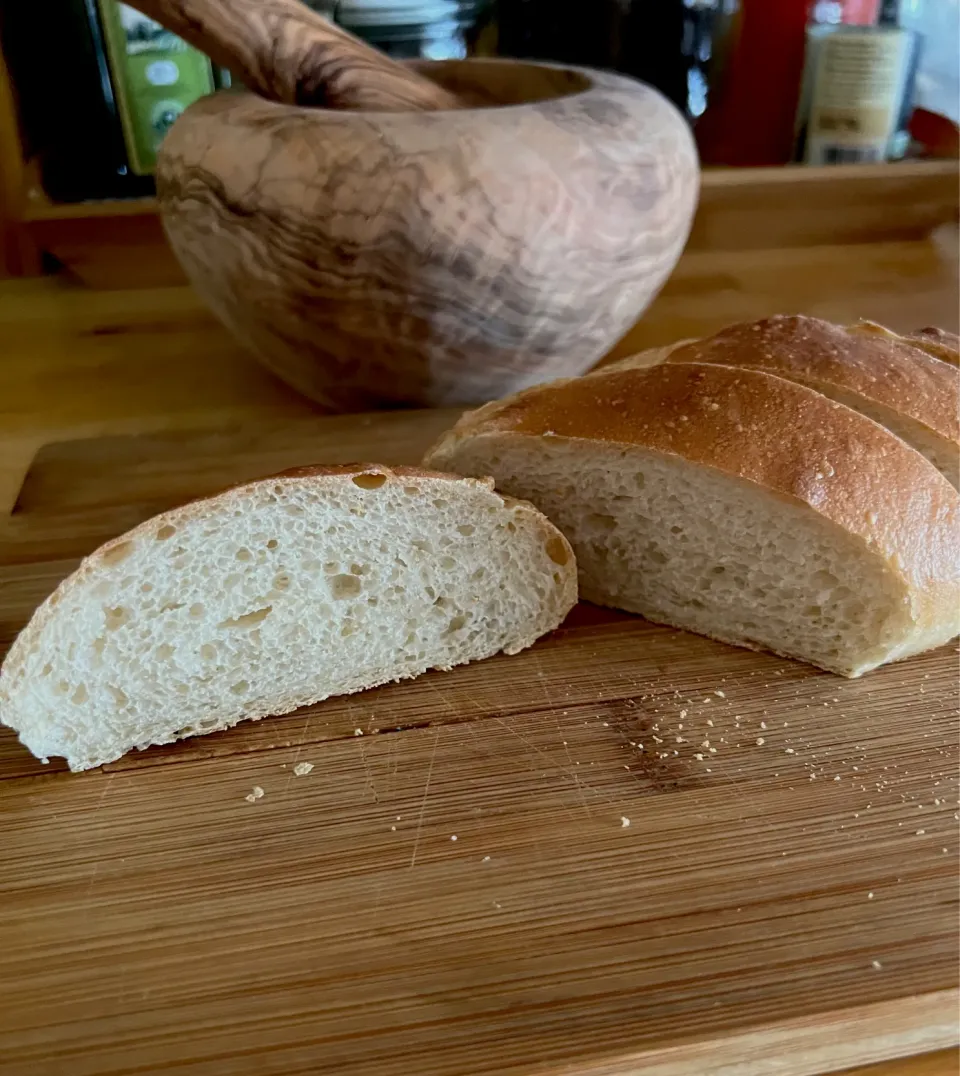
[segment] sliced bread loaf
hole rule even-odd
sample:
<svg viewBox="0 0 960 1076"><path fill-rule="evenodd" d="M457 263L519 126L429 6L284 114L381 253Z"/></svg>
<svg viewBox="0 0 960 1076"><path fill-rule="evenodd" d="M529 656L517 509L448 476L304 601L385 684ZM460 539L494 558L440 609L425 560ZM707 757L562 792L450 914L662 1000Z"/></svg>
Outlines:
<svg viewBox="0 0 960 1076"><path fill-rule="evenodd" d="M414 470L358 465L304 469L246 485L158 516L98 550L41 606L8 654L0 676L0 721L18 731L22 741L37 757L64 756L75 771L113 760L130 750L222 729L245 719L286 712L303 705L506 651L516 653L559 624L576 600L575 562L566 540L535 508L494 493L491 483Z"/></svg>
<svg viewBox="0 0 960 1076"><path fill-rule="evenodd" d="M499 489L532 500L565 532L577 555L583 597L733 643L769 649L851 677L951 639L960 625L960 498L946 480L916 451L869 418L806 387L762 371L717 365L670 362L646 369L617 369L534 389L466 415L427 455L429 465L476 475L493 474Z"/></svg>
<svg viewBox="0 0 960 1076"><path fill-rule="evenodd" d="M956 487L960 487L960 373L897 334L862 329L855 331L815 318L800 316L777 316L753 322L735 324L711 337L673 348L666 360L671 363L706 362L762 370L813 388L881 423L927 457Z"/></svg>

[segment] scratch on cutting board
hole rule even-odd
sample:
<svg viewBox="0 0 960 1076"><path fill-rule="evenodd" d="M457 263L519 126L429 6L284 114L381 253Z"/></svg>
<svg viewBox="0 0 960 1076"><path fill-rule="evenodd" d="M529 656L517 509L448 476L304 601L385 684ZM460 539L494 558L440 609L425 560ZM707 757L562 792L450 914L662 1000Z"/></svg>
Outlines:
<svg viewBox="0 0 960 1076"><path fill-rule="evenodd" d="M376 929L379 923L379 917L381 909L384 885L382 881L378 881L376 888L376 893L374 911L372 918L372 929Z"/></svg>
<svg viewBox="0 0 960 1076"><path fill-rule="evenodd" d="M290 769L284 789L284 793L288 791L291 782L295 776L294 769L299 760L302 749L311 720L312 715L308 713L305 719L302 731L298 740L294 757L290 765Z"/></svg>
<svg viewBox="0 0 960 1076"><path fill-rule="evenodd" d="M572 773L576 787L579 800L584 811L589 815L591 812L586 800L583 787L579 775L576 771L567 741L563 740L563 731L560 720L559 713L556 717L557 732L561 740L566 756L570 772Z"/></svg>
<svg viewBox="0 0 960 1076"><path fill-rule="evenodd" d="M115 775L110 773L107 777L104 788L94 809L94 815L101 810L108 792L113 782Z"/></svg>
<svg viewBox="0 0 960 1076"><path fill-rule="evenodd" d="M373 796L375 803L380 804L380 799L377 792L373 777L365 752L363 742L359 744L361 759L365 774L365 779L364 794L368 787Z"/></svg>
<svg viewBox="0 0 960 1076"><path fill-rule="evenodd" d="M84 899L84 914L88 911L91 900L95 882L99 872L100 860L97 860L94 865L87 888ZM103 790L94 809L94 815L98 814L103 806L107 795L112 785L115 774L107 775Z"/></svg>
<svg viewBox="0 0 960 1076"><path fill-rule="evenodd" d="M568 771L574 781L581 806L588 815L591 813L584 794L584 790L567 742L563 737L563 732L560 719L559 708L552 696L548 679L544 674L539 654L534 651L533 656L535 664L537 677L540 682L544 697L549 709L554 712L558 737L561 741L566 757L568 765Z"/></svg>
<svg viewBox="0 0 960 1076"><path fill-rule="evenodd" d="M434 693L438 695L447 712L456 717L460 712L450 700L446 692L441 689L434 681L432 676L428 674L421 682L430 689Z"/></svg>
<svg viewBox="0 0 960 1076"><path fill-rule="evenodd" d="M614 802L613 798L587 784L581 782L575 768L569 768L560 763L556 759L519 732L501 718L494 716L493 720L501 725L525 744L533 751L548 760L550 764L567 777L574 781L581 793L585 790L589 791L600 799L612 803ZM531 770L536 769L532 765Z"/></svg>
<svg viewBox="0 0 960 1076"><path fill-rule="evenodd" d="M428 768L424 791L419 814L410 864L410 869L415 866L430 785L434 763L442 728L438 726Z"/></svg>

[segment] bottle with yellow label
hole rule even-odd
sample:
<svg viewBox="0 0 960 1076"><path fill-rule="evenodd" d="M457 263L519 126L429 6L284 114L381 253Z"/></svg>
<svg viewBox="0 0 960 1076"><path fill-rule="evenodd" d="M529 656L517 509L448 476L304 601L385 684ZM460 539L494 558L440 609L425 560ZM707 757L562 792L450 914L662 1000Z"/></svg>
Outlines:
<svg viewBox="0 0 960 1076"><path fill-rule="evenodd" d="M851 25L830 23L810 26L807 33L807 52L797 125L797 159L812 165L887 161L904 157L910 141L905 129L919 51L919 35L895 25Z"/></svg>

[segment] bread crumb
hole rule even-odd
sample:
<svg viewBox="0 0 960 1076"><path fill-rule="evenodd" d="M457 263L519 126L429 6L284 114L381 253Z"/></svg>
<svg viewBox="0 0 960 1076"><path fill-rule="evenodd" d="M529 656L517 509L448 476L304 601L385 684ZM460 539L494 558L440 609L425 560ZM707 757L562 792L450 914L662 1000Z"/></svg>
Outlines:
<svg viewBox="0 0 960 1076"><path fill-rule="evenodd" d="M354 736L363 736L364 734L362 729L357 727L354 731Z"/></svg>
<svg viewBox="0 0 960 1076"><path fill-rule="evenodd" d="M867 895L867 899L870 900L874 899L874 894L871 890Z"/></svg>
<svg viewBox="0 0 960 1076"><path fill-rule="evenodd" d="M451 835L450 840L455 842L458 838L457 835Z"/></svg>
<svg viewBox="0 0 960 1076"><path fill-rule="evenodd" d="M488 854L486 857L485 855L481 861L481 862L485 863L490 861L492 859L491 858Z"/></svg>
<svg viewBox="0 0 960 1076"><path fill-rule="evenodd" d="M757 737L756 740L756 744L761 746L765 744L765 739L762 737Z"/></svg>
<svg viewBox="0 0 960 1076"><path fill-rule="evenodd" d="M916 831L916 835L921 836L921 835L925 835L925 829L919 829Z"/></svg>
<svg viewBox="0 0 960 1076"><path fill-rule="evenodd" d="M391 833L392 832L396 832L397 828L396 825L392 825L390 828Z"/></svg>
<svg viewBox="0 0 960 1076"><path fill-rule="evenodd" d="M295 776L304 776L310 773L314 767L314 764L305 761L296 764L293 768L293 772Z"/></svg>
<svg viewBox="0 0 960 1076"><path fill-rule="evenodd" d="M252 803L263 797L265 793L262 787L258 786L254 786L251 792L245 796L245 801Z"/></svg>
<svg viewBox="0 0 960 1076"><path fill-rule="evenodd" d="M688 711L685 709L681 709L679 713L680 718L685 719L687 716Z"/></svg>
<svg viewBox="0 0 960 1076"><path fill-rule="evenodd" d="M716 690L712 693L716 696L722 698L726 698L725 692L721 690Z"/></svg>
<svg viewBox="0 0 960 1076"><path fill-rule="evenodd" d="M621 816L621 828L628 828L631 824L631 820L625 816Z"/></svg>
<svg viewBox="0 0 960 1076"><path fill-rule="evenodd" d="M881 962L877 960L873 960L871 965L874 969L879 970L882 968Z"/></svg>
<svg viewBox="0 0 960 1076"><path fill-rule="evenodd" d="M784 753L792 755L795 754L795 750L791 748L786 748Z"/></svg>

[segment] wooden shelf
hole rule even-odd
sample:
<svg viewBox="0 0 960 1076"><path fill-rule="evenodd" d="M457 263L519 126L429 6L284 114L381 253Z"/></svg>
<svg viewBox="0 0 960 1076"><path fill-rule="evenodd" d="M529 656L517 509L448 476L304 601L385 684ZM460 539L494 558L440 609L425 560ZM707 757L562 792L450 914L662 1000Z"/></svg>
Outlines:
<svg viewBox="0 0 960 1076"><path fill-rule="evenodd" d="M31 159L24 164L21 222L27 224L42 221L82 220L149 215L158 215L159 207L156 197L112 198L71 202L59 202L52 200L43 188L38 161Z"/></svg>
<svg viewBox="0 0 960 1076"><path fill-rule="evenodd" d="M749 169L709 168L702 173L702 199L732 194L748 198L750 190L761 189L773 196L788 195L793 199L807 191L820 191L826 180L840 192L862 193L865 185L876 190L878 186L896 190L899 196L904 184L925 187L931 192L945 181L949 184L958 177L958 162L953 160L907 161L895 164L871 164L819 167L791 166ZM156 197L92 200L73 203L53 202L43 190L35 166L28 164L26 174L28 186L24 198L23 222L140 215L157 213L159 209ZM903 213L904 208L901 201L897 208Z"/></svg>
<svg viewBox="0 0 960 1076"><path fill-rule="evenodd" d="M28 190L22 221L27 224L39 221L81 220L147 215L156 215L159 211L157 200L153 197L122 199L111 199L70 203L53 203L40 188L36 187Z"/></svg>
<svg viewBox="0 0 960 1076"><path fill-rule="evenodd" d="M921 239L942 225L957 222L958 161L931 160L895 164L745 169L708 169L703 173L699 208L687 246L688 251L741 251ZM150 197L69 203L54 203L43 190L34 161L23 167L17 231L32 249L52 256L83 283L96 288L124 288L182 283L184 278L163 236L157 199Z"/></svg>

